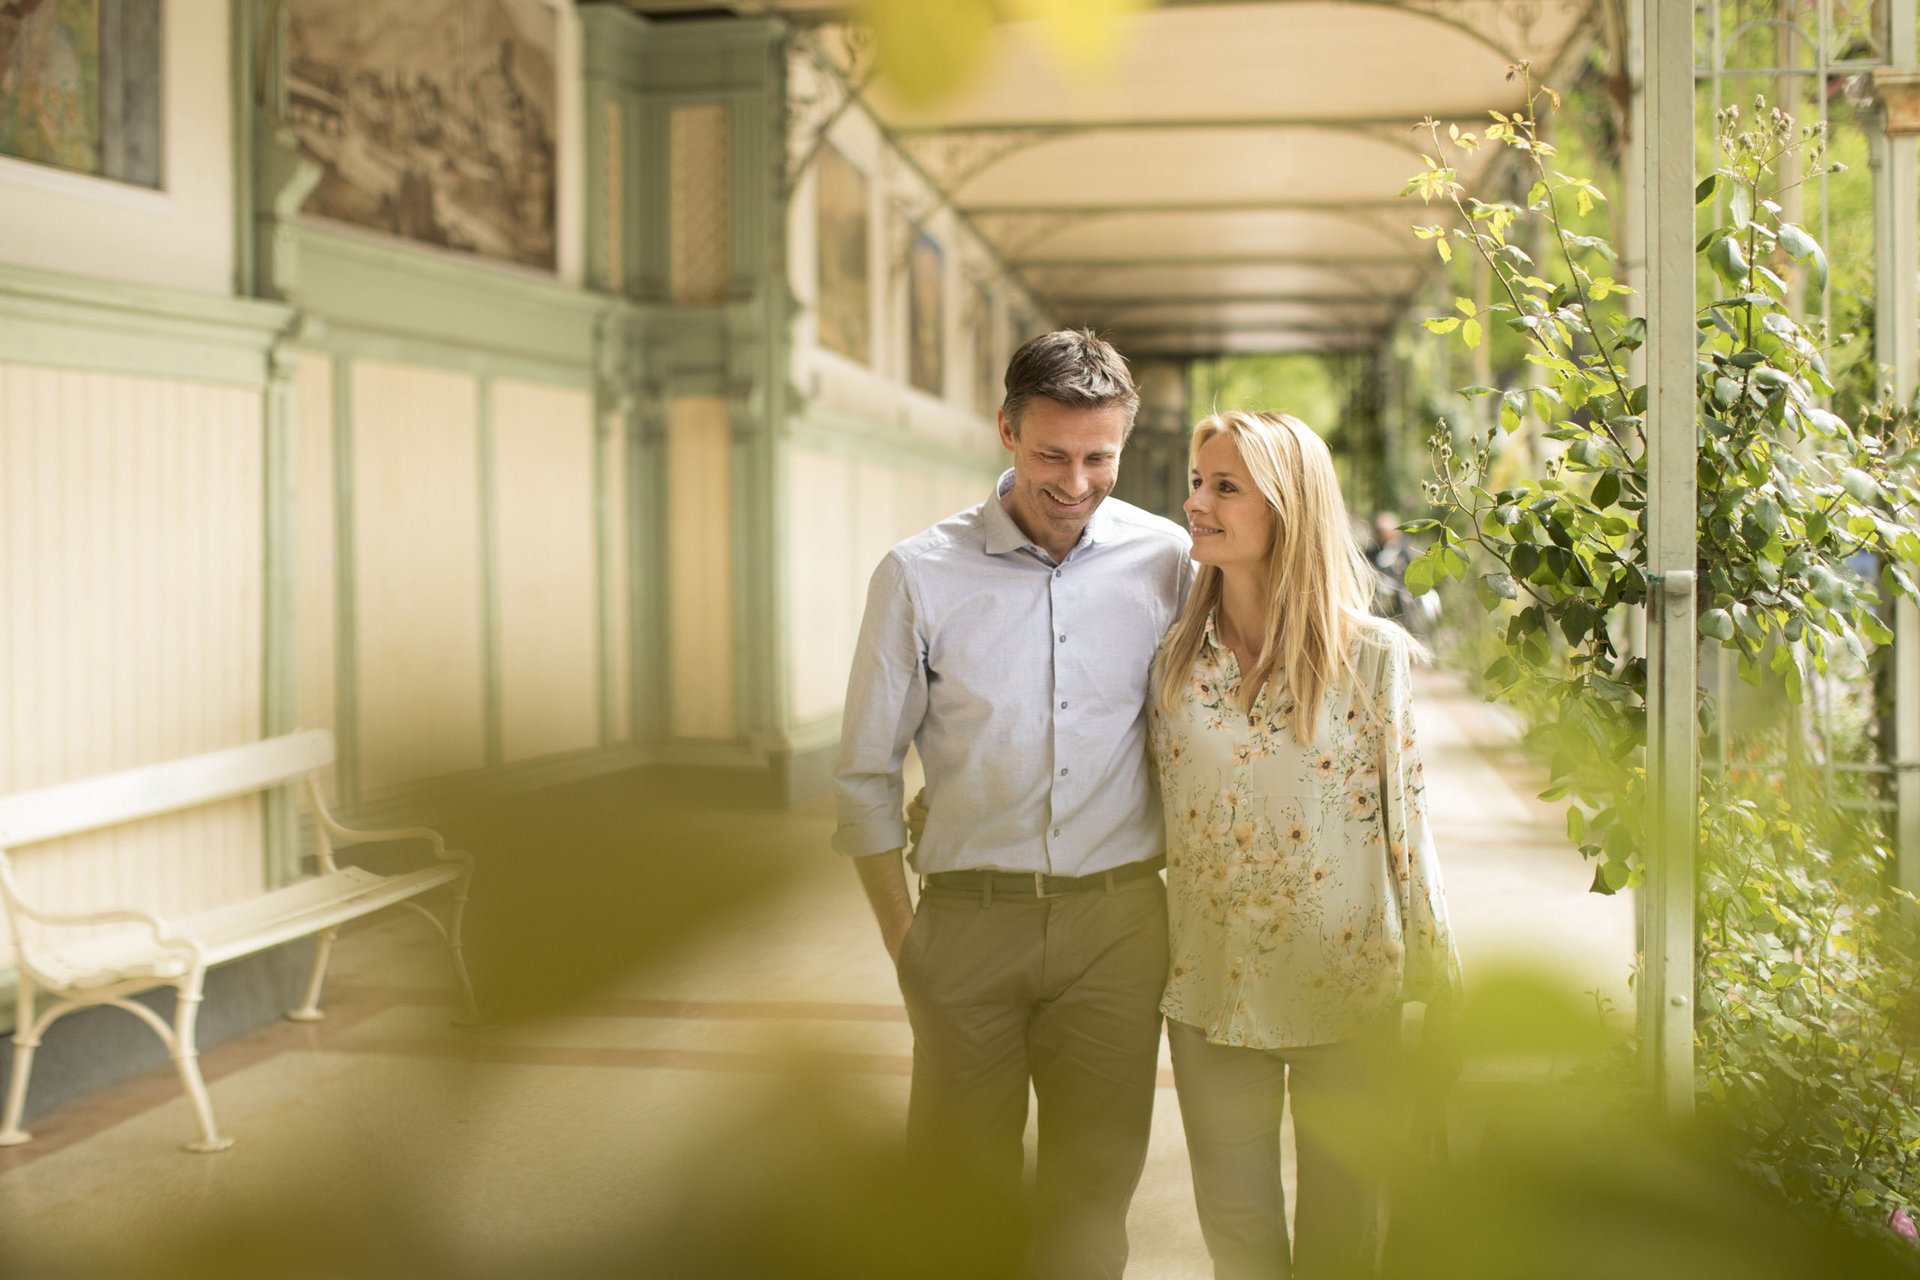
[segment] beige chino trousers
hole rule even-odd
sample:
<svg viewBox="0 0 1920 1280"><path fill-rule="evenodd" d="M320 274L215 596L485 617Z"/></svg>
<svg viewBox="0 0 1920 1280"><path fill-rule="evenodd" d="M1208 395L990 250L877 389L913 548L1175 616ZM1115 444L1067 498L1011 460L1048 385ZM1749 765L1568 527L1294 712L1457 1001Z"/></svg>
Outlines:
<svg viewBox="0 0 1920 1280"><path fill-rule="evenodd" d="M915 1041L909 1121L909 1143L927 1160L967 1162L971 1171L1016 1192L1021 1178L1030 1082L1038 1103L1038 1142L1028 1274L1036 1280L1118 1280L1126 1267L1126 1214L1145 1162L1156 1085L1161 1019L1158 1008L1168 970L1165 885L1151 875L1046 899L927 887L899 956L899 975Z"/></svg>

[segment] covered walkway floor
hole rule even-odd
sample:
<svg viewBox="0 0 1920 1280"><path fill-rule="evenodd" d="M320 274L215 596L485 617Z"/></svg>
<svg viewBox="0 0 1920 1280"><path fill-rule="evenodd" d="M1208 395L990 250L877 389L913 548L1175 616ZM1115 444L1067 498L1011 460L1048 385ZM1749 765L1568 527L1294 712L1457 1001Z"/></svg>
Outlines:
<svg viewBox="0 0 1920 1280"><path fill-rule="evenodd" d="M732 1209L786 1169L834 1166L824 1142L880 1142L904 1114L911 1042L902 1007L853 875L826 849L831 820L823 814L733 814L713 829L755 846L753 856L803 864L787 891L753 905L564 1014L477 1033L449 1030L440 954L414 920L392 916L342 940L325 1024L277 1024L205 1053L215 1106L238 1145L216 1157L180 1153L190 1123L170 1070L163 1067L38 1119L33 1145L0 1152L0 1261L11 1274L291 1274L290 1267L248 1264L306 1258L316 1274L558 1275L597 1269L603 1245L629 1260L619 1274L647 1274L654 1233L720 1207L716 1230L749 1229ZM1512 729L1446 674L1425 673L1418 710L1449 892L1469 978L1513 956L1558 973L1575 989L1596 991L1628 1019L1632 904L1586 894L1587 874L1514 747ZM1170 1076L1164 1071L1150 1164L1133 1212L1136 1276L1162 1280L1206 1275ZM832 1214L817 1212L822 1255L832 1256Z"/></svg>

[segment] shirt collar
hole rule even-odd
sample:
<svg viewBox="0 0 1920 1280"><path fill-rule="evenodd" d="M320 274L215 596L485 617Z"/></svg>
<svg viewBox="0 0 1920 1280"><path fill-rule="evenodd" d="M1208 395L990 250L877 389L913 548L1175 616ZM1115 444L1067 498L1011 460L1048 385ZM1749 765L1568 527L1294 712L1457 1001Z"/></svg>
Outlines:
<svg viewBox="0 0 1920 1280"><path fill-rule="evenodd" d="M999 478L992 495L984 506L985 552L990 555L998 555L1028 547L1042 551L1018 526L1006 509L1002 500L1013 484L1015 472L1009 467ZM1068 555L1111 538L1114 517L1108 506L1112 499L1110 494L1096 508L1089 520L1079 541Z"/></svg>

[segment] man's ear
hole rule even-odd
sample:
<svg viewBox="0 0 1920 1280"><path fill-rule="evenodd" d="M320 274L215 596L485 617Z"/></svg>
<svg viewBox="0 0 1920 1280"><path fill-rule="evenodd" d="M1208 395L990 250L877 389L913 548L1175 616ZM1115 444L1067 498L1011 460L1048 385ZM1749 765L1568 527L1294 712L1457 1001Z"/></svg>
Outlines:
<svg viewBox="0 0 1920 1280"><path fill-rule="evenodd" d="M1004 449L1010 452L1017 452L1017 437L1004 408L997 411L997 420L1000 439Z"/></svg>

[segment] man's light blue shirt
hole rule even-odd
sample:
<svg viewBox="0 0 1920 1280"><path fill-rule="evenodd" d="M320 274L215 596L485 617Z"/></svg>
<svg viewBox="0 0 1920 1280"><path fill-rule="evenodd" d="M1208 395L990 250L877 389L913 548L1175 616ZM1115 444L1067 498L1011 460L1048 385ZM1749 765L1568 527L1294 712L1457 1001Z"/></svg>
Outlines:
<svg viewBox="0 0 1920 1280"><path fill-rule="evenodd" d="M921 874L976 868L1082 876L1158 856L1164 847L1159 798L1148 761L1146 703L1150 664L1159 641L1178 614L1193 576L1188 535L1176 525L1109 496L1098 506L1073 550L1058 563L1020 531L1000 500L1013 481L1009 470L983 505L957 514L891 549L873 576L848 688L836 777L839 823L833 847L847 855L870 855L906 846L902 768L909 743L916 745L925 769L928 819L911 864Z"/></svg>

